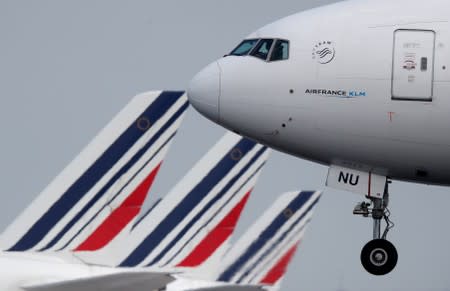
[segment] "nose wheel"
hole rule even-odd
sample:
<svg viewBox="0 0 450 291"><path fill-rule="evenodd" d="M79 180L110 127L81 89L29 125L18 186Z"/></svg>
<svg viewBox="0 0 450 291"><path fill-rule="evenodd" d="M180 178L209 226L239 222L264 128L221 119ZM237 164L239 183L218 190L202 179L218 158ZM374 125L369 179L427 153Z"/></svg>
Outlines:
<svg viewBox="0 0 450 291"><path fill-rule="evenodd" d="M373 240L369 241L363 248L360 256L363 267L371 274L379 276L388 274L395 268L398 258L398 254L396 249L393 244L386 239L389 230L393 228L394 225L390 219L389 220L390 213L387 207L389 200L388 186L391 181L386 181L384 194L382 199L369 197L372 203L363 202L359 203L355 208L353 212L356 215L360 215L364 217L373 217ZM386 226L382 235L381 233L381 220L384 219Z"/></svg>
<svg viewBox="0 0 450 291"><path fill-rule="evenodd" d="M374 239L366 244L363 248L361 252L361 262L364 268L370 273L374 275L385 275L391 272L395 267L397 263L398 257L397 251L393 244L388 241L384 239Z"/></svg>

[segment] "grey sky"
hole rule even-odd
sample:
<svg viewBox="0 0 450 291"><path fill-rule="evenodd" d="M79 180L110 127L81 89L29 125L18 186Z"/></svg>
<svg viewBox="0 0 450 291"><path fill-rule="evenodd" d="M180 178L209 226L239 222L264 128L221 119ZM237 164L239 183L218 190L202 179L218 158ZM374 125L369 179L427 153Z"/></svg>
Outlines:
<svg viewBox="0 0 450 291"><path fill-rule="evenodd" d="M255 0L233 1L198 0L184 1L153 0L149 1L32 1L2 0L0 4L0 128L1 135L0 168L3 202L0 207L0 230L5 227L130 99L134 94L154 89L184 89L192 76L206 64L231 50L244 36L261 26L289 14L335 1L294 0L280 1ZM359 196L330 189L326 189L306 236L284 283L283 290L371 290L450 290L450 240L447 211L450 200L447 188L395 182L391 188L391 208L396 225L389 237L398 246L399 260L397 268L392 274L379 278L367 274L359 264L360 249L371 238L371 221L351 215L354 204L361 200ZM239 226L238 235L274 200L277 194L294 189L324 189L327 168L279 153L274 153L262 175ZM150 195L150 200L165 193L225 131L203 118L191 108Z"/></svg>

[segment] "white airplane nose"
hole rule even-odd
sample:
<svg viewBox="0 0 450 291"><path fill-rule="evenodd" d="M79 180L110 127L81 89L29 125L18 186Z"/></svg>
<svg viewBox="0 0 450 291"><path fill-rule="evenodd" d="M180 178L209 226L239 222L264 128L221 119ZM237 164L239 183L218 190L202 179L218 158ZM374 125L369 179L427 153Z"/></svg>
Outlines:
<svg viewBox="0 0 450 291"><path fill-rule="evenodd" d="M194 76L189 85L188 92L188 98L190 102L196 110L206 117L215 122L218 122L219 118L219 108L220 86L220 80L221 74L218 62L213 62Z"/></svg>

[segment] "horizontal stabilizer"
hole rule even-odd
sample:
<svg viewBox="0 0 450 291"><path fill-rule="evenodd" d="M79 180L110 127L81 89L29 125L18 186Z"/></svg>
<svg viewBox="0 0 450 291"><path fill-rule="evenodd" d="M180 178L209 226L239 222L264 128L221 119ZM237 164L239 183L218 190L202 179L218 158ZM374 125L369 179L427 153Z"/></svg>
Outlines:
<svg viewBox="0 0 450 291"><path fill-rule="evenodd" d="M166 285L175 280L172 276L166 273L134 272L123 272L114 274L99 276L74 280L70 280L61 282L57 282L48 284L34 285L23 287L24 290L29 291L58 291L62 290L67 291L90 291L94 290L99 291L120 291L124 290L133 291L140 291L157 290L165 288Z"/></svg>

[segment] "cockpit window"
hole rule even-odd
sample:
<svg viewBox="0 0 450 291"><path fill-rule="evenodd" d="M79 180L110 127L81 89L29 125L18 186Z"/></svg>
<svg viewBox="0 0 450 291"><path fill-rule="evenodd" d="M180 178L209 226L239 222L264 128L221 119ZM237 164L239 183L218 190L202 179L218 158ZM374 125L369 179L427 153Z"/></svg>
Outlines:
<svg viewBox="0 0 450 291"><path fill-rule="evenodd" d="M229 55L240 56L248 55L250 51L251 51L258 41L258 39L249 39L241 42Z"/></svg>
<svg viewBox="0 0 450 291"><path fill-rule="evenodd" d="M253 56L265 61L270 62L280 61L289 59L289 41L281 39L268 39L247 39L241 42L230 54L236 56L246 56L248 55Z"/></svg>
<svg viewBox="0 0 450 291"><path fill-rule="evenodd" d="M271 54L270 61L274 61L287 60L289 57L289 42L285 40L277 40L275 44Z"/></svg>
<svg viewBox="0 0 450 291"><path fill-rule="evenodd" d="M274 41L273 39L262 39L255 48L250 54L250 55L254 56L263 60L267 60L268 55L270 51L272 45Z"/></svg>

